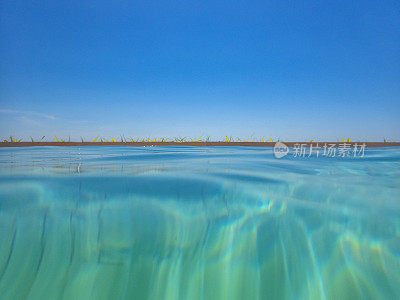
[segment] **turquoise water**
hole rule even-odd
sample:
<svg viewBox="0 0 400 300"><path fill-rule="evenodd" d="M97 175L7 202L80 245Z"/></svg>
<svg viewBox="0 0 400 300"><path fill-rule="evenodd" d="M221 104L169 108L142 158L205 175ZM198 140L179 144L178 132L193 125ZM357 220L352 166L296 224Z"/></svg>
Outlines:
<svg viewBox="0 0 400 300"><path fill-rule="evenodd" d="M295 158L289 155L281 159L274 158L272 149L235 147L140 147L49 147L0 149L0 299L268 299L400 299L400 148L367 148L364 158L331 158L327 157Z"/></svg>

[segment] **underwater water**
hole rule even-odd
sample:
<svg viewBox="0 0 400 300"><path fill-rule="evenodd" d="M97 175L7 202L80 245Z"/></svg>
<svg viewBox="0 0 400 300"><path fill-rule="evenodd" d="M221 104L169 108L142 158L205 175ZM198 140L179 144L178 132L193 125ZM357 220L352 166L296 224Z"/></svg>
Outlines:
<svg viewBox="0 0 400 300"><path fill-rule="evenodd" d="M363 158L316 157L300 158L289 155L280 159L275 158L271 148L229 147L56 147L0 148L0 299L252 299L400 299L400 148L367 148Z"/></svg>

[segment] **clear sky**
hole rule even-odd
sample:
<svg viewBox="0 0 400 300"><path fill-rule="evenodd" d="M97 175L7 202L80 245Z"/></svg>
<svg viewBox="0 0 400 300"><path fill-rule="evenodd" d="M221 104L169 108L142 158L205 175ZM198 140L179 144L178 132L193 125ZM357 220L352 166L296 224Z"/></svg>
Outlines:
<svg viewBox="0 0 400 300"><path fill-rule="evenodd" d="M280 138L284 140L335 139L346 137L369 140L400 139L400 4L399 0L333 1L234 1L161 1L157 0L135 1L117 0L113 1L1 0L1 16L0 113L0 137L13 135L25 138L53 135L92 138L100 134L105 137L122 135L136 137L210 136L216 140L228 135L245 138L251 136Z"/></svg>

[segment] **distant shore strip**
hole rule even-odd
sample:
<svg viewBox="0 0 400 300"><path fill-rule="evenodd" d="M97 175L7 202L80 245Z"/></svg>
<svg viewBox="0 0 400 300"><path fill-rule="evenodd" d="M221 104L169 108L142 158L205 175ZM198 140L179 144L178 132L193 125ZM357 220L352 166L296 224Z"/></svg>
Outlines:
<svg viewBox="0 0 400 300"><path fill-rule="evenodd" d="M62 146L66 147L71 146L77 147L78 146L125 146L140 147L163 146L186 146L207 147L224 146L231 147L235 146L256 147L274 147L276 143L274 142L233 142L211 141L203 142L205 141L193 142L188 141L178 142L174 141L154 142L149 141L141 142L143 141L133 142L76 142L61 141L57 142L0 142L0 147L21 147L44 146ZM314 147L322 146L326 144L330 146L334 144L339 147L344 144L351 146L362 146L364 143L366 147L400 147L400 142L333 142L288 142L280 141L289 147L293 147L300 146L305 147L316 146Z"/></svg>

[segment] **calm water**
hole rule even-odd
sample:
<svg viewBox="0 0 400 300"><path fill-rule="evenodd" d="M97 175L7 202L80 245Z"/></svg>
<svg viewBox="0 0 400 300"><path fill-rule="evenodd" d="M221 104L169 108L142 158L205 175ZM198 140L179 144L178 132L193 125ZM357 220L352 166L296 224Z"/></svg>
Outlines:
<svg viewBox="0 0 400 300"><path fill-rule="evenodd" d="M144 148L116 147L39 147L35 148L0 148L0 299L270 299L400 299L400 148L367 149L364 158L294 158L290 155L281 159L273 158L272 149L232 147L206 148L184 147L156 147Z"/></svg>

